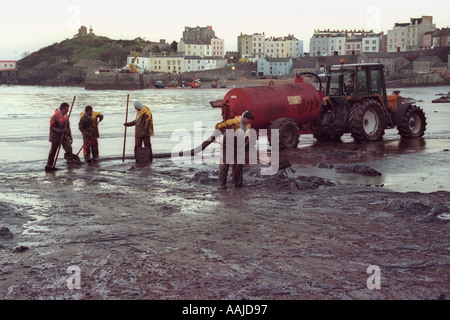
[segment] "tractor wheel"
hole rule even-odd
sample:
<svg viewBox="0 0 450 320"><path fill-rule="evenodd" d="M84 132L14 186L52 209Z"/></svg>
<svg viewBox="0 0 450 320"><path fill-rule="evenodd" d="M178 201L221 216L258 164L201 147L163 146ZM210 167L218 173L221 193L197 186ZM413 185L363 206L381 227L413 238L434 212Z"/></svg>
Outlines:
<svg viewBox="0 0 450 320"><path fill-rule="evenodd" d="M379 102L373 99L367 99L354 105L350 111L349 116L349 131L356 142L361 143L381 140L385 132L387 124L385 112Z"/></svg>
<svg viewBox="0 0 450 320"><path fill-rule="evenodd" d="M402 138L409 138L422 137L426 129L426 118L424 113L422 109L414 105L413 105L407 109L400 124L397 127L398 131Z"/></svg>
<svg viewBox="0 0 450 320"><path fill-rule="evenodd" d="M291 149L297 148L299 141L299 130L297 124L291 119L285 118L281 118L276 120L271 124L269 129L278 129L279 131L279 146L280 150L288 148L293 148ZM269 143L271 143L271 135L269 130Z"/></svg>

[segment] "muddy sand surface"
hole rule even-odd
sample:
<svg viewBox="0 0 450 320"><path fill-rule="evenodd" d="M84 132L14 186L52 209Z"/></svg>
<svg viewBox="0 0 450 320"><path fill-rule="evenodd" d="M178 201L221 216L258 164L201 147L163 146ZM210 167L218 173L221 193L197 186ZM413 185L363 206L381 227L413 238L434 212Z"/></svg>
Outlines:
<svg viewBox="0 0 450 320"><path fill-rule="evenodd" d="M417 192L396 192L380 185L368 185L302 174L299 165L327 170L346 159L345 167L357 175L376 174L367 156L370 152L363 146L350 150L337 146L333 148L306 148L281 154L293 164L274 176L260 176L260 166L255 165L244 168L245 187L217 190L217 169L215 165L175 165L168 159L156 159L151 168L135 168L133 161L105 161L98 164L69 169L60 161L61 170L49 174L34 168L35 164L18 162L15 173L0 173L0 299L20 299L271 299L278 300L327 299L448 299L450 278L449 237L450 193L446 190L423 193ZM374 275L369 266L378 266L380 273L380 289L368 289L368 279ZM74 267L79 269L80 289L69 289L68 280ZM382 154L401 163L406 155ZM430 152L427 159L437 156ZM72 287L77 282L71 278Z"/></svg>

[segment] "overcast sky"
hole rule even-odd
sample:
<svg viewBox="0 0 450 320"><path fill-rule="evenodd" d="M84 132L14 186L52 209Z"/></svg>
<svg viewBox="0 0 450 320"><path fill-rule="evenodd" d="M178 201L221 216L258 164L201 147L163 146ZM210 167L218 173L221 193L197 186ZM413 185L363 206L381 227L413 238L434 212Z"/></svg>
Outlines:
<svg viewBox="0 0 450 320"><path fill-rule="evenodd" d="M387 32L397 22L409 22L411 17L418 18L424 15L431 15L437 28L450 27L450 1L436 0L425 0L396 1L390 0L358 1L336 0L309 1L291 0L278 1L230 0L197 1L179 0L137 0L133 1L113 0L67 0L52 1L48 0L32 1L26 0L17 2L9 1L0 5L0 60L11 59L20 59L24 51L32 52L74 36L81 25L92 26L95 34L115 39L134 39L138 36L154 42L164 38L168 42L179 41L185 26L212 26L218 38L225 39L226 51L237 51L237 36L242 34L264 33L268 37L278 37L292 34L297 38L304 41L304 50L309 51L309 40L315 29L361 29Z"/></svg>

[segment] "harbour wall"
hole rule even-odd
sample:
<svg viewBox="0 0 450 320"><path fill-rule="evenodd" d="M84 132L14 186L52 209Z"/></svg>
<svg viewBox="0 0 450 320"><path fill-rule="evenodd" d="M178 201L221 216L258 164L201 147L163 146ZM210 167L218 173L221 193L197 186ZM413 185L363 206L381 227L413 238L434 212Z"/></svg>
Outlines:
<svg viewBox="0 0 450 320"><path fill-rule="evenodd" d="M157 81L162 81L165 83L175 80L180 83L183 81L190 83L194 77L198 78L203 82L214 82L222 80L234 80L242 78L251 78L254 74L254 66L249 64L247 65L240 65L233 68L230 66L218 69L191 72L187 72L179 74L134 74L107 72L100 72L92 70L88 70L85 80L85 88L89 90L102 90L106 89L125 90L133 90L150 88Z"/></svg>

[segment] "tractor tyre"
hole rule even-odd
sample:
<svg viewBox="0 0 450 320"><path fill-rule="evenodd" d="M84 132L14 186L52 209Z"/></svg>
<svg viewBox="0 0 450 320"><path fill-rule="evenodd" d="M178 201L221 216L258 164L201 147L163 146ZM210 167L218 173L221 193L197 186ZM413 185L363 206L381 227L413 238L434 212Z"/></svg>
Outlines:
<svg viewBox="0 0 450 320"><path fill-rule="evenodd" d="M296 149L299 142L299 129L296 123L291 119L285 118L281 118L276 120L270 125L269 129L273 129L279 129L279 150L286 149ZM269 143L271 143L271 134L270 130L269 131L268 139L269 137Z"/></svg>
<svg viewBox="0 0 450 320"><path fill-rule="evenodd" d="M401 122L397 127L398 131L402 138L411 138L422 137L426 129L426 118L423 110L419 107L412 105L406 110Z"/></svg>
<svg viewBox="0 0 450 320"><path fill-rule="evenodd" d="M354 105L350 110L348 122L349 126L349 130L352 136L357 143L362 143L382 140L387 124L385 112L381 104L377 100L371 99L367 99Z"/></svg>

